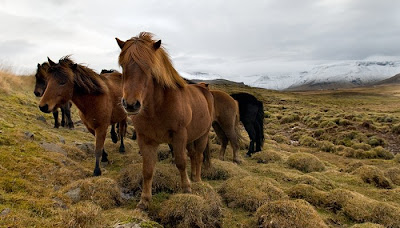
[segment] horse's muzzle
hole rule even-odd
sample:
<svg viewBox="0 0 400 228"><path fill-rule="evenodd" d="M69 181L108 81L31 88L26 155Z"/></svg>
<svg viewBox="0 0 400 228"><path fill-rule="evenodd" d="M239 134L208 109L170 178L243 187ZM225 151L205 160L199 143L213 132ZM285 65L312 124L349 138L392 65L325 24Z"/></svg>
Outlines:
<svg viewBox="0 0 400 228"><path fill-rule="evenodd" d="M48 105L47 104L43 106L39 106L39 108L42 112L46 113L50 113L49 108L48 110Z"/></svg>
<svg viewBox="0 0 400 228"><path fill-rule="evenodd" d="M41 97L42 94L40 92L36 91L34 93L36 97Z"/></svg>
<svg viewBox="0 0 400 228"><path fill-rule="evenodd" d="M141 107L141 105L139 101L135 101L137 102L133 104L128 104L124 98L122 98L122 104L125 109L126 110L128 114L134 114L132 115L138 114Z"/></svg>

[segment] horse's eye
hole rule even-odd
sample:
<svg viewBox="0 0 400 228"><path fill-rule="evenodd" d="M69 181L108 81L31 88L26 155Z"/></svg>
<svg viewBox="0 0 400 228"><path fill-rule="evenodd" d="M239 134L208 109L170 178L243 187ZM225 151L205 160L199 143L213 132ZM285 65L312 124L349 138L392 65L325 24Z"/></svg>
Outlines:
<svg viewBox="0 0 400 228"><path fill-rule="evenodd" d="M60 84L58 85L62 85L61 86L66 84L66 81L62 81L58 83Z"/></svg>

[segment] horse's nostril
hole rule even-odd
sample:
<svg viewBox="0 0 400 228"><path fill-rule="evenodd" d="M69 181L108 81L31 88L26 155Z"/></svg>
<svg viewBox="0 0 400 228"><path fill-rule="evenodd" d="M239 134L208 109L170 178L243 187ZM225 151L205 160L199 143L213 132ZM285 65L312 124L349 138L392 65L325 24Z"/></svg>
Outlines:
<svg viewBox="0 0 400 228"><path fill-rule="evenodd" d="M40 93L36 91L34 93L36 97L40 97Z"/></svg>
<svg viewBox="0 0 400 228"><path fill-rule="evenodd" d="M136 110L140 109L141 105L139 101L138 101L134 104L133 108Z"/></svg>
<svg viewBox="0 0 400 228"><path fill-rule="evenodd" d="M121 98L121 102L124 108L125 107L126 109L127 105L126 100L123 98Z"/></svg>

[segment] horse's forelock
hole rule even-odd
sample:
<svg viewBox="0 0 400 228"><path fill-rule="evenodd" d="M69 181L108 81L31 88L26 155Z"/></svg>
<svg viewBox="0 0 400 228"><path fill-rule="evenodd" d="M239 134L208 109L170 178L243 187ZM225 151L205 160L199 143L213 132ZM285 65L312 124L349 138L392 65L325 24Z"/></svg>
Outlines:
<svg viewBox="0 0 400 228"><path fill-rule="evenodd" d="M187 84L180 76L174 68L171 62L169 55L163 47L158 48L156 51L152 48L155 41L156 40L152 40L153 34L146 32L141 32L138 37L134 37L126 41L124 46L121 51L119 58L119 64L122 66L134 62L138 64L141 69L145 72L150 68L152 76L156 79L158 83L165 87L172 88L183 87Z"/></svg>

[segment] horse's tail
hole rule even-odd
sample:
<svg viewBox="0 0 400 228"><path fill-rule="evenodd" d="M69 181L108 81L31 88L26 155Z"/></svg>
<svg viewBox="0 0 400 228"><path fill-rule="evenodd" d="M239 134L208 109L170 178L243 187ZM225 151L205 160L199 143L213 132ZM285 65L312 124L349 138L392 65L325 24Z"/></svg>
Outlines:
<svg viewBox="0 0 400 228"><path fill-rule="evenodd" d="M240 146L245 140L245 138L241 135L240 128L240 116L238 100L237 102L236 100L237 110L235 118L235 131L237 138L237 143L239 146L240 148Z"/></svg>
<svg viewBox="0 0 400 228"><path fill-rule="evenodd" d="M256 124L257 124L260 131L259 134L261 138L260 140L261 144L261 146L262 148L265 140L264 133L264 114L263 103L260 101L259 100L258 106L258 110L256 118Z"/></svg>
<svg viewBox="0 0 400 228"><path fill-rule="evenodd" d="M203 153L203 161L204 167L205 169L209 169L211 166L211 155L209 145L209 139L207 139L207 143Z"/></svg>

